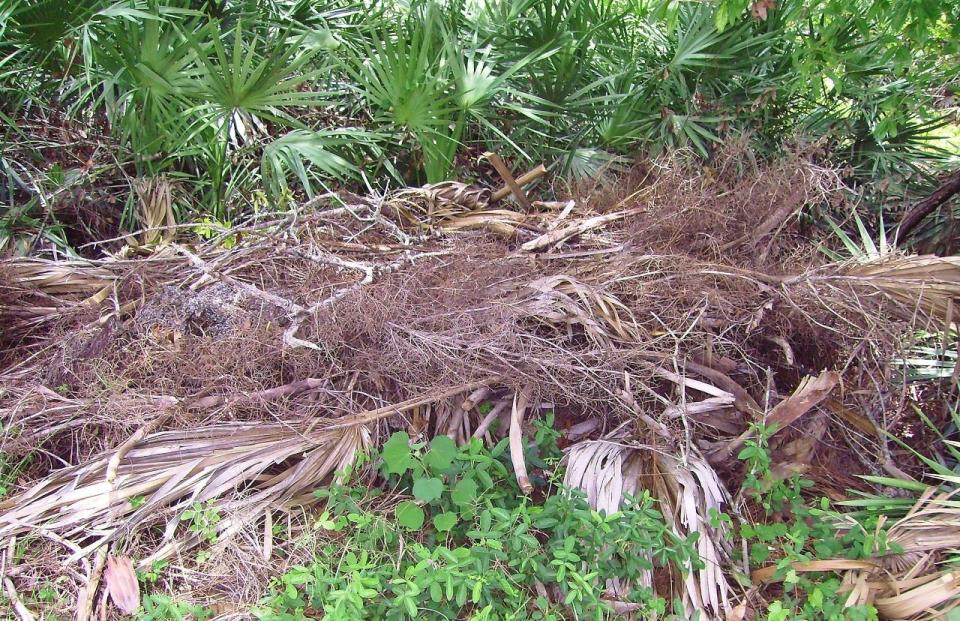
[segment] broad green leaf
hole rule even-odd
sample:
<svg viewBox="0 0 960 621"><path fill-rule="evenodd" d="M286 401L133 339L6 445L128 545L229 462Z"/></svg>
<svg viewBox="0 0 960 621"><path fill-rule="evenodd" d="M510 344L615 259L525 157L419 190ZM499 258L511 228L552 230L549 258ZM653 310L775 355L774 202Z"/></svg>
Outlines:
<svg viewBox="0 0 960 621"><path fill-rule="evenodd" d="M408 433L402 432L395 432L383 446L382 454L387 474L404 474L411 466L413 461L410 450Z"/></svg>
<svg viewBox="0 0 960 621"><path fill-rule="evenodd" d="M395 514L398 522L401 526L409 530L416 530L422 527L425 519L425 515L423 509L413 501L408 500L398 504L395 510Z"/></svg>
<svg viewBox="0 0 960 621"><path fill-rule="evenodd" d="M446 435L440 435L433 438L431 442L431 447L424 457L424 462L433 472L440 473L447 471L450 467L457 453L456 443Z"/></svg>
<svg viewBox="0 0 960 621"><path fill-rule="evenodd" d="M477 496L477 483L471 478L467 477L457 483L452 493L452 499L455 504L460 505L467 505L473 503Z"/></svg>
<svg viewBox="0 0 960 621"><path fill-rule="evenodd" d="M428 503L440 498L443 492L443 482L437 478L420 478L415 481L413 487L414 496L419 500L423 502Z"/></svg>
<svg viewBox="0 0 960 621"><path fill-rule="evenodd" d="M447 512L434 516L433 523L438 532L446 532L452 529L457 522L458 518L455 513Z"/></svg>

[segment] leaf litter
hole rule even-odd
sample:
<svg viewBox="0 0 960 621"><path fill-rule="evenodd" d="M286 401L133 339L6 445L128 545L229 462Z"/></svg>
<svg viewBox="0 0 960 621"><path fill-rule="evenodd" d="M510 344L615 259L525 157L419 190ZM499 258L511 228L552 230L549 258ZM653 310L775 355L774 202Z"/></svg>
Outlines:
<svg viewBox="0 0 960 621"><path fill-rule="evenodd" d="M677 159L647 163L616 181L553 189L563 200L534 203L532 211L494 200L488 191L452 182L370 198L330 194L301 209L240 225L202 243L151 236L151 244L104 245L101 258L80 260L6 259L0 262L0 320L5 325L0 353L2 451L14 457L33 456L15 494L0 502L0 539L29 538L35 552L20 560L16 577L23 589L49 575L66 575L78 600L102 575L116 607L126 613L138 597L129 574L210 543L184 527L180 517L196 503L215 502L224 517L216 522L209 581L233 571L233 602L254 602L265 577L263 524L288 523L320 501L311 493L398 429L414 440L493 441L506 435L520 489L533 492L522 451L531 420L550 408L567 424L566 484L583 489L593 508L616 511L627 494L652 493L678 537L695 533L703 568L665 582L650 574L649 585L681 599L687 613L719 618L743 617L724 525L710 521L716 512L738 510L731 497L741 478L735 456L756 422L778 423L775 443L786 469L800 468L826 488L838 482L815 474L840 454L863 473L881 475L890 453L880 434L865 434L879 410L889 406L890 364L910 329L944 326L960 293L960 259L893 255L836 263L809 250L822 233L807 229L798 214L811 204L844 205L840 176L804 153L752 171L734 148L720 156L709 179ZM872 601L886 618L906 618L956 600L960 581L935 563L960 537L950 499L929 496L893 529L904 552L873 564L829 565L851 583L850 601ZM415 503L392 509L408 529L423 524ZM202 576L183 574L183 582L198 592L210 587ZM803 439L804 419L815 422L816 435ZM614 599L627 591L615 581L607 588ZM426 482L414 493L424 498L436 493ZM248 551L262 561L235 565Z"/></svg>

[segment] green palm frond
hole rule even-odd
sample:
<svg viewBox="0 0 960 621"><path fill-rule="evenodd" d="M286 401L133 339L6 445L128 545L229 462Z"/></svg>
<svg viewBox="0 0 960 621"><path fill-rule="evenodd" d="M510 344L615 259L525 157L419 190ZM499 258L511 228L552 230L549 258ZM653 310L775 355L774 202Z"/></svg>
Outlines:
<svg viewBox="0 0 960 621"><path fill-rule="evenodd" d="M608 151L600 149L585 147L578 147L569 151L562 164L562 170L574 178L582 180L597 179L608 173L615 173L623 170L628 161L624 158Z"/></svg>
<svg viewBox="0 0 960 621"><path fill-rule="evenodd" d="M379 126L413 138L423 157L423 166L428 182L433 183L446 179L465 126L465 119L456 94L456 84L447 58L442 26L437 12L429 8L425 11L413 13L393 29L380 29L343 67L352 80L356 91ZM477 71L474 65L473 83L462 88L493 87L498 81L482 69ZM477 105L490 93L461 90L461 102Z"/></svg>
<svg viewBox="0 0 960 621"><path fill-rule="evenodd" d="M624 40L623 19L628 9L608 0L521 0L513 3L505 2L509 9L491 7L489 17L493 27L492 39L496 47L516 58L551 51L525 69L524 74L530 82L532 94L557 106L579 105L576 92L599 78L623 72L626 68L606 61L612 53L625 52L627 47Z"/></svg>
<svg viewBox="0 0 960 621"><path fill-rule="evenodd" d="M282 32L265 39L256 33L248 38L241 23L232 30L232 44L228 50L221 36L203 40L194 33L184 33L199 58L203 71L189 96L200 103L199 107L207 112L216 125L222 127L239 118L253 116L285 124L297 125L297 121L287 112L286 108L319 106L325 102L329 94L302 88L323 73L309 67L318 52L302 48L300 39L292 43L288 39L288 32Z"/></svg>
<svg viewBox="0 0 960 621"><path fill-rule="evenodd" d="M356 166L337 153L364 144L372 144L377 137L361 129L342 129L323 131L294 130L273 141L264 148L261 163L261 173L267 192L272 199L277 200L288 190L287 179L291 174L299 180L308 197L312 197L314 184L320 178L310 167L314 167L328 178L343 179L353 176L359 172Z"/></svg>
<svg viewBox="0 0 960 621"><path fill-rule="evenodd" d="M923 381L947 379L952 377L956 369L958 355L956 349L945 349L941 347L918 346L912 348L907 352L908 357L896 359L892 361L894 365L902 367L905 372L906 381Z"/></svg>
<svg viewBox="0 0 960 621"><path fill-rule="evenodd" d="M715 50L718 43L723 40L723 34L717 31L714 25L709 18L707 10L700 8L694 15L693 19L681 28L672 55L664 68L671 73L697 68L705 68L714 66L723 60L730 58L729 54Z"/></svg>
<svg viewBox="0 0 960 621"><path fill-rule="evenodd" d="M66 37L72 29L80 26L91 18L99 9L108 7L107 2L76 2L66 3L55 0L27 0L9 14L15 25L14 34L22 36L26 43L38 50L49 52Z"/></svg>
<svg viewBox="0 0 960 621"><path fill-rule="evenodd" d="M901 370L903 379L907 382L926 381L939 381L953 378L958 363L958 352L956 348L949 345L958 341L958 330L954 327L938 331L932 331L922 330L913 335L912 343L901 358L894 358L891 362L894 367ZM956 421L960 422L959 415Z"/></svg>
<svg viewBox="0 0 960 621"><path fill-rule="evenodd" d="M11 22L15 7L12 1L8 2L0 2L0 40L5 40L4 36L7 30L8 26Z"/></svg>
<svg viewBox="0 0 960 621"><path fill-rule="evenodd" d="M436 20L431 13L422 22L414 15L394 30L383 30L377 33L374 40L364 46L359 55L350 59L346 70L354 82L358 93L372 110L375 118L381 122L412 132L430 132L449 124L457 107L451 93L451 78L443 60L443 47Z"/></svg>
<svg viewBox="0 0 960 621"><path fill-rule="evenodd" d="M840 241L846 252L846 256L822 245L821 251L833 261L839 262L852 260L862 262L870 262L880 260L889 256L896 251L896 240L889 238L881 215L876 236L876 242L864 222L855 210L850 216L856 227L857 239L850 235L827 214L823 214L822 218L836 238Z"/></svg>
<svg viewBox="0 0 960 621"><path fill-rule="evenodd" d="M105 81L101 84L94 83L92 91L99 93L121 136L138 158L149 159L162 155L181 153L190 141L190 124L184 112L190 107L189 93L202 75L195 52L177 27L162 14L156 13L150 19L122 24L102 47L99 62ZM85 97L80 97L77 104L86 101Z"/></svg>

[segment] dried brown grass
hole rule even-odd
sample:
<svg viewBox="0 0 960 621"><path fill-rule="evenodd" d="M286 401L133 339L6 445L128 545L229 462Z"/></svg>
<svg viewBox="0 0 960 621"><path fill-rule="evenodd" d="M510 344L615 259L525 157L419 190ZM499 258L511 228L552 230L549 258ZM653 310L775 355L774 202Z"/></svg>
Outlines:
<svg viewBox="0 0 960 621"><path fill-rule="evenodd" d="M176 517L193 498L219 498L228 516L220 530L240 547L222 553L250 570L223 586L232 601L250 601L264 582L244 538L256 533L265 513L311 504L309 493L355 453L393 428L404 427L419 435L449 434L459 440L489 434L469 393L482 386L489 401L510 404L518 393L534 404L549 402L570 421L597 421L590 438L614 430L710 468L697 454L721 448L807 376L828 368L842 372L848 390L884 382L885 361L907 325L940 316L960 290L956 262L902 257L868 265L830 265L813 254L797 212L812 203L843 201L836 172L819 167L806 152L763 167L733 150L702 171L678 161L649 162L614 185L577 189L575 209L495 214L486 195L451 186L404 192L394 200L346 197L348 204L244 227L237 247L160 245L97 261L63 264L12 261L0 262L1 320L6 326L0 358L0 449L12 456L35 455L23 483L37 486L0 506L0 536L24 536L44 523L59 537L75 537L86 549L106 543L144 559L175 556L198 541L183 534ZM662 502L675 504L703 487L664 461L658 468ZM571 222L619 212L623 214L527 253L521 244ZM709 574L688 585L689 608L719 612L718 574ZM82 511L66 501L65 490L95 500L107 484L106 503ZM183 476L187 445L207 460ZM135 528L157 523L168 525L160 541ZM844 425L831 421L826 437L845 442ZM684 528L706 519L688 505ZM135 510L126 499L147 494L147 510ZM116 452L136 433L144 433L125 456ZM737 476L731 464L717 464L720 476ZM90 540L81 533L95 524L102 534ZM497 410L508 423L510 407Z"/></svg>

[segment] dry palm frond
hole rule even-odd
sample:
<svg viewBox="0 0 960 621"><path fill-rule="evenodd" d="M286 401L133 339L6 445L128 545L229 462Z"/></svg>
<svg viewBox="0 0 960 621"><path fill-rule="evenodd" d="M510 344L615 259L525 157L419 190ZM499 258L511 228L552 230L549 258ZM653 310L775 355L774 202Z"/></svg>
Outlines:
<svg viewBox="0 0 960 621"><path fill-rule="evenodd" d="M886 533L888 543L899 548L896 554L886 554L880 559L888 570L895 573L914 571L917 566L927 560L932 560L932 555L949 552L960 549L960 511L954 498L960 489L944 493L936 493L935 488L930 488L920 498L907 515L890 526Z"/></svg>
<svg viewBox="0 0 960 621"><path fill-rule="evenodd" d="M619 510L624 494L634 495L647 489L660 503L662 511L676 536L684 538L695 532L700 534L697 544L697 552L705 567L694 572L687 568L682 598L688 614L699 612L702 618L718 618L728 609L730 588L722 569L727 556L722 525L715 530L710 523L711 512L720 512L729 501L728 495L712 467L698 455L688 455L686 461L644 448L636 448L608 441L580 442L569 450L564 484L584 491L591 506L609 513ZM652 574L644 578L645 586L652 584ZM612 585L615 592L623 591L623 585Z"/></svg>
<svg viewBox="0 0 960 621"><path fill-rule="evenodd" d="M46 294L55 299L80 301L91 298L114 282L116 276L109 270L84 261L56 261L33 258L18 258L4 262L3 271L6 283L11 286Z"/></svg>
<svg viewBox="0 0 960 621"><path fill-rule="evenodd" d="M449 205L455 206L465 211L472 211L486 208L490 201L491 197L490 191L484 188L480 188L453 181L448 181L441 183L426 185L419 189L405 191L409 193L418 194L427 200L430 207L434 208L438 206Z"/></svg>
<svg viewBox="0 0 960 621"><path fill-rule="evenodd" d="M907 515L886 528L882 518L878 526L875 541L886 539L888 548L869 560L831 559L792 564L794 571L811 572L844 572L844 589L849 592L846 606L870 604L876 607L881 619L895 620L940 618L960 603L960 573L952 568L942 569L939 561L960 549L960 512L952 498L958 492L937 493L935 488L929 488L919 499ZM757 584L773 580L778 568L772 565L753 572L752 579ZM861 528L856 522L846 518L853 528Z"/></svg>
<svg viewBox="0 0 960 621"><path fill-rule="evenodd" d="M496 234L507 237L514 235L518 226L528 219L525 214L505 209L483 208L468 210L453 204L442 203L425 211L419 203L408 197L398 196L384 204L384 210L409 226L437 230L447 233L471 230L488 230Z"/></svg>
<svg viewBox="0 0 960 621"><path fill-rule="evenodd" d="M706 460L694 454L687 454L685 461L657 452L654 456L658 475L653 485L660 489L659 497L665 508L664 513L672 522L674 532L683 537L695 532L700 534L697 544L697 553L704 566L697 571L689 571L686 577L683 601L689 612L699 612L702 617L718 617L729 609L729 595L731 590L723 571L728 552L725 547L724 525L714 529L710 522L710 514L719 514L729 502L729 496L716 473ZM638 478L637 483L642 489L643 479Z"/></svg>
<svg viewBox="0 0 960 621"><path fill-rule="evenodd" d="M455 182L449 181L441 183L403 190L392 196L384 205L385 211L393 214L406 224L451 233L470 230L486 230L505 237L511 237L515 235L519 226L530 218L527 214L507 209L490 208L491 198L489 190Z"/></svg>
<svg viewBox="0 0 960 621"><path fill-rule="evenodd" d="M570 238L604 226L638 212L637 208L621 212L596 216L585 219L551 231L523 244L521 248L526 251L534 251L557 245Z"/></svg>
<svg viewBox="0 0 960 621"><path fill-rule="evenodd" d="M110 270L93 263L79 260L63 261L54 261L35 258L17 258L4 261L0 268L0 321L11 336L20 333L29 333L44 324L52 322L71 310L81 310L96 306L106 300L117 278Z"/></svg>
<svg viewBox="0 0 960 621"><path fill-rule="evenodd" d="M951 300L960 300L960 257L916 256L880 258L871 262L855 264L843 270L844 278L850 279L855 285L875 287L894 300L908 317L918 308L931 316L942 319L947 318Z"/></svg>
<svg viewBox="0 0 960 621"><path fill-rule="evenodd" d="M489 190L451 181L407 189L396 193L386 204L387 210L400 216L409 224L439 229L446 232L483 228L502 234L514 234L517 224L525 219L524 214L504 209L488 209L491 199Z"/></svg>
<svg viewBox="0 0 960 621"><path fill-rule="evenodd" d="M134 188L137 196L139 209L138 214L143 231L143 244L149 244L170 238L176 223L172 207L172 199L171 184L165 175L154 177L137 179L134 183Z"/></svg>
<svg viewBox="0 0 960 621"><path fill-rule="evenodd" d="M618 511L624 499L625 484L624 459L633 449L618 443L605 441L587 441L578 443L571 447L566 457L567 467L564 478L564 484L569 487L581 490L586 494L588 504L597 511L602 511L609 515ZM632 585L615 578L608 581L607 589L618 598L627 597ZM641 575L637 586L650 589L653 585L653 570L646 570Z"/></svg>
<svg viewBox="0 0 960 621"><path fill-rule="evenodd" d="M517 482L521 490L528 495L534 490L528 476L523 454L522 426L525 413L530 401L529 390L525 389L515 394L511 415L509 438L511 459L514 467Z"/></svg>
<svg viewBox="0 0 960 621"><path fill-rule="evenodd" d="M531 315L546 323L559 327L569 333L573 325L579 325L590 339L602 347L608 346L612 337L629 342L639 340L641 331L628 308L614 296L566 275L554 275L532 281L526 286L537 293L525 302L526 308Z"/></svg>
<svg viewBox="0 0 960 621"><path fill-rule="evenodd" d="M957 606L957 599L960 594L960 573L945 571L921 577L922 583L917 584L918 580L902 581L895 581L888 584L887 595L877 597L873 602L881 618L893 620L919 618L946 618L944 614Z"/></svg>
<svg viewBox="0 0 960 621"><path fill-rule="evenodd" d="M132 615L140 605L140 598L139 585L130 557L110 555L107 560L104 578L107 589L114 604L126 615Z"/></svg>
<svg viewBox="0 0 960 621"><path fill-rule="evenodd" d="M310 494L329 474L350 464L358 450L366 449L370 440L365 429L358 427L332 430L293 429L286 424L235 424L188 431L163 432L151 435L128 452L120 464L112 487L106 479L112 452L83 465L59 470L24 493L0 505L0 539L28 531L33 527L41 527L66 537L94 535L97 539L78 555L85 554L160 516L166 516L165 540L173 540L183 510L193 503L217 499L230 490L240 492L235 498L220 505L230 515L256 514L266 506L279 507ZM221 534L236 528L236 519L227 519L218 524ZM134 498L144 499L136 509Z"/></svg>
<svg viewBox="0 0 960 621"><path fill-rule="evenodd" d="M487 209L483 210L470 211L444 217L440 219L438 225L441 230L448 233L468 230L485 229L497 234L508 237L515 234L518 226L528 218L524 214L502 209Z"/></svg>
<svg viewBox="0 0 960 621"><path fill-rule="evenodd" d="M830 393L840 380L839 374L833 371L825 371L816 377L808 376L803 379L793 393L775 406L764 418L764 424L777 431L787 428L812 408L828 397ZM754 434L754 430L749 429L730 442L726 449L731 456L742 446L744 442Z"/></svg>
<svg viewBox="0 0 960 621"><path fill-rule="evenodd" d="M564 485L582 490L586 495L591 508L611 514L619 510L623 500L624 486L623 466L625 454L629 454L633 449L618 443L606 441L584 441L571 447L566 458L567 468L564 479Z"/></svg>
<svg viewBox="0 0 960 621"><path fill-rule="evenodd" d="M95 537L94 541L73 555L77 559L162 516L166 516L164 543L144 564L167 556L180 547L174 540L182 512L194 503L213 501L229 516L218 524L219 535L230 536L268 507L278 509L313 503L312 493L329 475L350 465L358 452L367 450L371 440L366 425L424 404L432 403L490 384L490 379L357 414L305 424L225 424L192 430L149 433L180 403L172 397L165 397L165 410L115 451L108 452L81 465L58 470L19 495L0 502L0 541L39 527L63 537ZM185 405L212 408L227 401L221 396L207 396ZM296 383L259 393L261 398L274 398L290 394ZM184 540L186 545L200 543L195 535Z"/></svg>

